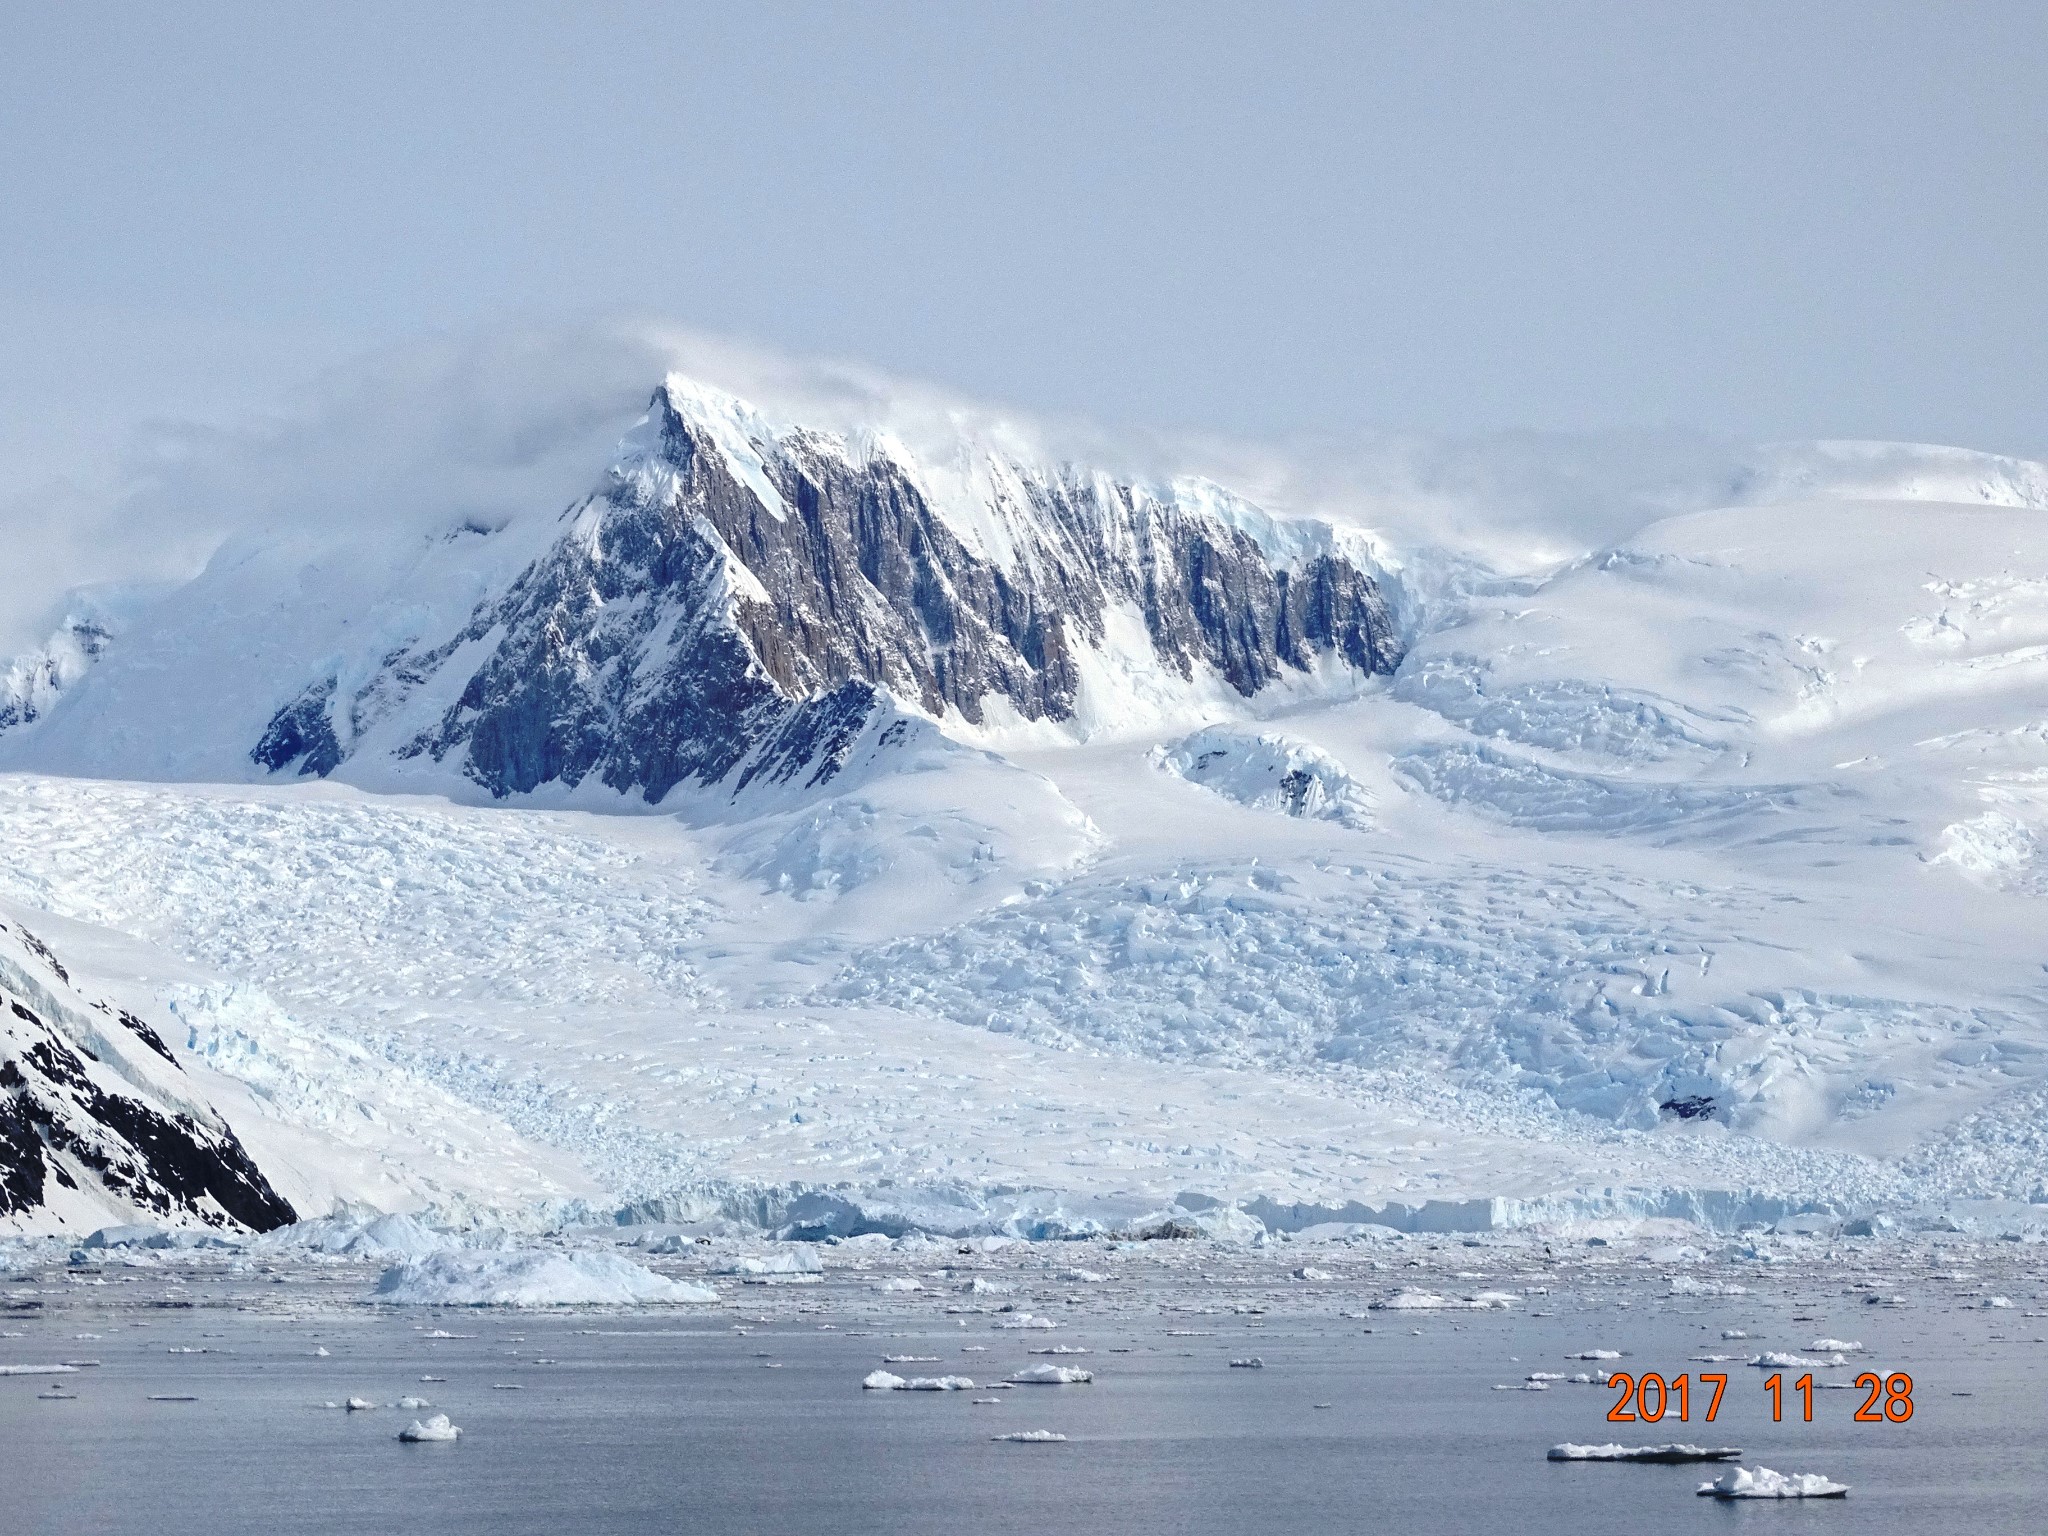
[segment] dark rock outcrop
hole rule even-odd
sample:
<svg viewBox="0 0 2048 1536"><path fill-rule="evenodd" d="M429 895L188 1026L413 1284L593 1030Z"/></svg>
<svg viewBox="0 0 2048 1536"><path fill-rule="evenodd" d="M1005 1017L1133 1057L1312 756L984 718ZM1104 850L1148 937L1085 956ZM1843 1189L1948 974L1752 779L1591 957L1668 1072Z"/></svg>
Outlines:
<svg viewBox="0 0 2048 1536"><path fill-rule="evenodd" d="M80 993L46 946L16 922L0 919L0 1218L34 1218L64 1204L63 1193L96 1186L99 1193L157 1218L266 1231L297 1219L223 1121L201 1101L159 1035L138 1017ZM107 1202L94 1200L82 1209L105 1208Z"/></svg>

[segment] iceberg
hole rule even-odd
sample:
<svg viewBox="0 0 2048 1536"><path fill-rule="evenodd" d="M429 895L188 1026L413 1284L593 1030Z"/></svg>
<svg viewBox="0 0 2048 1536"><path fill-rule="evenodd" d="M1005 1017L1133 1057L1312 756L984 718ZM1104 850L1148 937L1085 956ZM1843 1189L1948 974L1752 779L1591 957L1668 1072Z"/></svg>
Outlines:
<svg viewBox="0 0 2048 1536"><path fill-rule="evenodd" d="M397 1438L401 1441L410 1443L433 1442L449 1442L458 1439L462 1433L460 1428L452 1424L445 1413L439 1413L423 1421L415 1420L399 1432Z"/></svg>
<svg viewBox="0 0 2048 1536"><path fill-rule="evenodd" d="M1734 1467L1696 1490L1699 1495L1727 1499L1839 1498L1847 1496L1848 1487L1815 1474L1781 1474L1770 1469Z"/></svg>
<svg viewBox="0 0 2048 1536"><path fill-rule="evenodd" d="M375 1288L376 1299L399 1304L537 1307L569 1305L704 1304L717 1301L717 1292L703 1285L670 1280L612 1253L504 1250L442 1253L386 1269Z"/></svg>

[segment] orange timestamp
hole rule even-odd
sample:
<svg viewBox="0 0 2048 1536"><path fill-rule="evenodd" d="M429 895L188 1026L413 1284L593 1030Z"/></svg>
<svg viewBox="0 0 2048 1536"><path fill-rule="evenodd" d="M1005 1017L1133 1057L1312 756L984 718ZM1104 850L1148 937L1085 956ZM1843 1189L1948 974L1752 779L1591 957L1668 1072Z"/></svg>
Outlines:
<svg viewBox="0 0 2048 1536"><path fill-rule="evenodd" d="M1689 1422L1694 1377L1688 1372L1669 1379L1654 1371L1637 1375L1616 1371L1608 1374L1606 1384L1620 1394L1605 1416L1611 1422L1659 1422L1672 1413L1680 1422ZM1852 1416L1857 1423L1903 1423L1913 1418L1913 1378L1905 1371L1882 1376L1873 1371L1858 1375L1855 1386L1868 1394ZM1729 1379L1726 1373L1698 1373L1697 1380L1702 1394L1712 1391L1705 1404L1704 1422L1716 1420ZM1783 1421L1785 1385L1783 1373L1773 1373L1762 1383L1771 1400L1773 1422ZM1792 1382L1792 1390L1800 1396L1803 1422L1813 1422L1814 1379L1809 1372Z"/></svg>

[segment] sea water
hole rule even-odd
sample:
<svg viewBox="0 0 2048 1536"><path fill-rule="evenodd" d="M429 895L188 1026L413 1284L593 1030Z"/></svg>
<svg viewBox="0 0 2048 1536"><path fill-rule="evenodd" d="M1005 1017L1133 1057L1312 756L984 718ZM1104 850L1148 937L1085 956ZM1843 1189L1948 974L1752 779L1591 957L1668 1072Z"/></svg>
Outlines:
<svg viewBox="0 0 2048 1536"><path fill-rule="evenodd" d="M536 1313L322 1304L296 1311L125 1304L74 1293L60 1308L1 1316L0 1363L98 1359L71 1375L0 1377L0 1531L31 1536L131 1529L173 1536L267 1532L1153 1532L1646 1533L1769 1519L1773 1531L2036 1533L2048 1528L2048 1326L2023 1314L1943 1306L1877 1307L1763 1296L1666 1300L1550 1298L1547 1312L1191 1314L1172 1297L1162 1312L1138 1292L1047 1332L999 1329L988 1316L876 1315L866 1300L684 1313ZM1546 1448L1563 1440L1742 1445L1746 1464L1822 1474L1852 1486L1847 1502L1732 1510L1693 1494L1714 1468L1547 1463ZM1748 1355L1834 1336L1870 1346L1818 1382L1905 1371L1915 1382L1909 1422L1856 1423L1865 1391L1816 1390L1811 1424L1786 1371L1781 1422ZM1691 1376L1691 1422L1610 1423L1615 1389L1553 1382L1545 1391L1497 1391L1534 1373L1615 1370ZM978 1390L920 1394L860 1389L887 1354L936 1357L889 1368L903 1375L967 1374ZM1090 1385L989 1387L1048 1357L1094 1371ZM401 1445L399 1428L438 1409L465 1431L455 1444ZM1704 1370L1729 1376L1718 1419L1706 1424ZM1065 1434L1058 1444L997 1441L1025 1429ZM383 1405L364 1413L324 1407L354 1394ZM1626 1351L1613 1362L1570 1358L1597 1347ZM430 1411L390 1407L403 1394L430 1399ZM1034 1356L1056 1343L1088 1355Z"/></svg>

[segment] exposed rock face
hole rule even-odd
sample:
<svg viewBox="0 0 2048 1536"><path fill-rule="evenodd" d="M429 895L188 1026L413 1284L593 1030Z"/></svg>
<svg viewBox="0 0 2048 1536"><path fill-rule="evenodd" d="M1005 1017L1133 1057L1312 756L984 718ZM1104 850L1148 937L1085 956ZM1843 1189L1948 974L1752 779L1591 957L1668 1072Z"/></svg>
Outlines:
<svg viewBox="0 0 2048 1536"><path fill-rule="evenodd" d="M111 630L103 618L85 613L68 616L55 635L39 650L19 658L0 671L0 733L35 721L55 702L60 693L104 653L111 639Z"/></svg>
<svg viewBox="0 0 2048 1536"><path fill-rule="evenodd" d="M852 738L886 692L933 715L982 726L992 699L1021 721L1070 721L1082 703L1088 673L1138 667L1190 686L1207 673L1245 697L1332 654L1360 672L1390 672L1398 658L1385 602L1370 576L1338 552L1326 529L1282 560L1238 524L1277 526L1211 487L1184 497L1069 469L1044 472L990 455L972 508L936 505L913 462L884 447L801 429L777 429L671 379L598 493L564 513L568 531L504 591L481 602L458 634L394 651L375 677L343 699L333 678L314 683L281 708L250 756L268 769L331 773L359 735L408 701L453 666L470 669L454 703L398 750L454 762L498 796L589 778L657 802L682 781L743 786L759 775L831 774L834 745Z"/></svg>
<svg viewBox="0 0 2048 1536"><path fill-rule="evenodd" d="M0 917L0 1221L95 1226L123 1215L123 1205L156 1217L265 1231L297 1219L226 1125L202 1102L158 1034L135 1015L80 993L55 955L17 922Z"/></svg>

